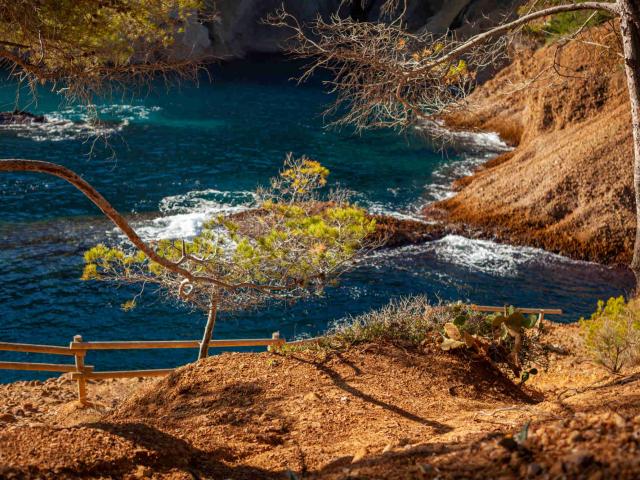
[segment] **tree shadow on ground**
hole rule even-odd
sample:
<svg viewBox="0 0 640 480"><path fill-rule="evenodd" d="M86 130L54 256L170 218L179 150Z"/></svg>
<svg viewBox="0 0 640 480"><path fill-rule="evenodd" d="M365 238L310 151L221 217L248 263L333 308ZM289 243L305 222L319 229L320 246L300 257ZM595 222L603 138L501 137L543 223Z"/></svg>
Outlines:
<svg viewBox="0 0 640 480"><path fill-rule="evenodd" d="M383 408L384 409L409 420L432 428L438 433L445 433L451 431L453 428L445 424L422 417L404 409L399 406L379 399L360 390L347 382L341 374L325 364L329 359L329 357L323 361L313 361L294 355L288 357L299 362L308 364L316 368L330 378L334 385L347 393L364 401ZM360 370L353 364L338 354L336 354L340 361L349 366L357 372Z"/></svg>
<svg viewBox="0 0 640 480"><path fill-rule="evenodd" d="M247 466L234 466L225 464L222 460L233 458L233 452L229 449L221 447L213 451L204 451L194 447L184 440L174 436L143 423L118 423L98 422L84 426L118 436L133 443L135 447L131 455L117 463L100 462L93 468L94 473L107 474L115 474L135 471L138 466L149 467L153 472L162 473L178 470L188 474L194 479L207 478L231 478L235 480L248 479L267 479L282 478L282 473L268 471Z"/></svg>

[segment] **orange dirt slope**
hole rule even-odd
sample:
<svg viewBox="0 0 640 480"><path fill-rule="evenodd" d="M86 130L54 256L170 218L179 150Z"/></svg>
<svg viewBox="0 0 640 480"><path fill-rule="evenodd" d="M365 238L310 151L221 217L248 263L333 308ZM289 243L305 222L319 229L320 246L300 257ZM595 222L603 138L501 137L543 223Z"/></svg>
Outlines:
<svg viewBox="0 0 640 480"><path fill-rule="evenodd" d="M296 352L283 355L267 353L224 354L181 368L167 378L145 384L102 417L68 427L72 409L60 409L58 418L40 424L7 426L0 434L0 478L106 478L237 479L286 478L289 469L300 479L569 478L601 479L612 478L633 479L640 475L640 369L628 370L623 377L611 377L587 360L576 341L576 326L550 326L546 340L555 347L550 370L535 377L528 388L521 390L484 361L465 352L445 353L431 340L420 349L386 344L362 345L340 353ZM521 446L515 445L508 435L518 432L530 420L529 437Z"/></svg>

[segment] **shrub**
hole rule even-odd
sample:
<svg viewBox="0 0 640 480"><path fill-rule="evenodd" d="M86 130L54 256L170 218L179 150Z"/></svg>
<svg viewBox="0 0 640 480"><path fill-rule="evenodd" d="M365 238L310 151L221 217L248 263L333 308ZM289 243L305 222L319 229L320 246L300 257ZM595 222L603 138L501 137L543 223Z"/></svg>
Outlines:
<svg viewBox="0 0 640 480"><path fill-rule="evenodd" d="M600 11L576 11L559 13L528 24L523 28L523 32L548 44L575 34L582 29L600 25L604 23L612 18L611 14ZM558 0L548 0L542 3L536 2L537 4L534 9L538 9L565 3ZM533 2L529 2L522 7L517 12L522 16L529 12L533 6ZM587 0L580 0L579 3Z"/></svg>
<svg viewBox="0 0 640 480"><path fill-rule="evenodd" d="M585 345L595 360L613 373L619 373L624 366L637 362L640 358L640 300L635 300L625 303L625 299L621 296L616 298L610 298L606 303L600 299L595 313L587 320L581 317L580 322L581 331Z"/></svg>
<svg viewBox="0 0 640 480"><path fill-rule="evenodd" d="M334 322L325 335L316 341L300 345L283 347L283 351L292 351L314 349L322 351L342 350L361 343L386 342L408 346L419 346L429 339L441 337L440 347L444 350L467 349L485 357L505 371L524 381L531 374L537 373L533 363L545 365L546 351L539 341L540 328L533 328L537 323L537 317L526 317L512 307L505 307L504 314L486 314L473 310L470 305L461 302L432 305L425 296L414 296L392 301L383 307L357 316L351 316Z"/></svg>
<svg viewBox="0 0 640 480"><path fill-rule="evenodd" d="M454 306L460 304L432 306L426 296L414 296L393 300L383 307L357 316L351 316L334 322L326 334L325 346L335 348L342 348L361 343L377 341L387 341L413 345L420 345L429 334L439 330L446 323L455 318L456 314Z"/></svg>
<svg viewBox="0 0 640 480"><path fill-rule="evenodd" d="M489 314L479 313L468 308L459 312L452 322L443 325L443 340L441 347L445 350L464 348L470 349L481 355L485 356L502 368L509 371L523 382L527 380L531 374L538 373L533 364L543 364L546 368L546 350L539 340L541 329L537 316L533 315L526 316L512 306L505 306L504 312Z"/></svg>

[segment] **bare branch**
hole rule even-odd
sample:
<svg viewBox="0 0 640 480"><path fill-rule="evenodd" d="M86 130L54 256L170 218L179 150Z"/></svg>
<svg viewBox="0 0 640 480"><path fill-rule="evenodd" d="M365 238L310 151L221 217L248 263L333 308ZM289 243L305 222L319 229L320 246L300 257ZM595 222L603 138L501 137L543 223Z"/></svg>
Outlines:
<svg viewBox="0 0 640 480"><path fill-rule="evenodd" d="M584 10L602 10L617 14L618 8L616 4L604 2L586 2L559 5L530 12L515 20L497 26L463 41L458 40L453 32L442 35L430 33L408 33L400 22L357 22L335 16L326 21L319 17L309 25L301 25L294 17L281 9L266 20L271 25L290 29L293 33L288 48L292 55L309 61L299 81L305 81L318 69L328 70L333 78L324 84L336 95L335 103L325 111L325 115L336 115L333 125L354 125L357 130L380 127L406 128L417 121L439 116L455 109L465 108L465 99L474 87L476 72L505 60L511 37L507 34L536 19L559 13Z"/></svg>

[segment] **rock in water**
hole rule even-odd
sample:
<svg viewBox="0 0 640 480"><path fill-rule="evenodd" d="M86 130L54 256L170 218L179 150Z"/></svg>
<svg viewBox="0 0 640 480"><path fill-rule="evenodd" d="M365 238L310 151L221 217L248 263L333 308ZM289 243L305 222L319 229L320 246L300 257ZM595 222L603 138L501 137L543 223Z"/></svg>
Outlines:
<svg viewBox="0 0 640 480"><path fill-rule="evenodd" d="M34 123L46 123L46 118L42 115L37 115L25 111L15 110L11 112L0 112L0 125L28 125Z"/></svg>

